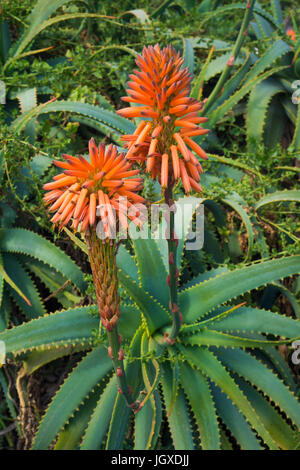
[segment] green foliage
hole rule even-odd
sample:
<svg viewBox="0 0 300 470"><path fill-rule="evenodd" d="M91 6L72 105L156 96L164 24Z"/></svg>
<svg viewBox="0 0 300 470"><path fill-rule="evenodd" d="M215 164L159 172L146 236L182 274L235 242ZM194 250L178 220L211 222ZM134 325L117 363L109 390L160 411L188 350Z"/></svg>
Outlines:
<svg viewBox="0 0 300 470"><path fill-rule="evenodd" d="M299 403L290 391L286 376L278 365L271 368L266 361L262 362L258 351L262 351L267 359L276 344L288 343L300 336L300 324L297 320L257 308L240 307L239 299L249 291L297 272L299 268L299 255L257 263L202 280L188 289L182 288L179 299L184 322L177 344L173 347L162 345L161 340L170 320L166 317L154 316L153 305L160 305L162 285L160 275L163 259L157 251L156 271L149 284L147 267L153 263L151 250L143 250L138 244L144 240L135 240L134 262L138 267L138 281L134 280L128 272L126 256L119 257L120 280L134 304L137 313L136 334L124 335L129 385L133 386L135 398L144 387L149 396L142 410L136 414L136 448L152 448L157 441L161 418L161 399L164 404L174 449L194 449L200 446L205 449L221 448L218 415L222 419L238 443L245 449L256 449L261 445L250 428L256 431L270 449L294 448L299 437ZM61 431L58 447L66 431L86 411L87 418L83 420L84 439L78 434L71 446L87 449L101 448L118 449L122 447L131 416L121 394L115 394L115 382L109 380L111 364L105 348L99 344L76 366L53 399L39 426L34 443L34 449L46 449ZM29 373L44 363L43 355L59 349L58 355L68 354L70 346L91 349L93 329L99 321L89 315L89 308L83 308L45 316L0 334L0 338L7 343L8 357L22 354L22 360ZM104 388L95 409L91 412L89 399L96 385ZM273 404L274 401L294 423L280 426L282 418ZM226 400L235 411L231 418L224 412L219 413L222 401ZM247 388L231 375L231 371L251 383ZM124 324L133 319L129 309L123 309ZM267 413L275 414L274 424L270 428L266 420ZM30 369L31 354L41 353L37 362ZM258 393L258 408L254 396ZM72 387L72 401L68 391ZM264 391L261 396L255 389ZM288 426L288 438L284 430ZM100 341L106 341L102 334ZM87 379L82 379L83 371ZM195 433L193 421L198 431ZM123 277L123 268L127 275Z"/></svg>
<svg viewBox="0 0 300 470"><path fill-rule="evenodd" d="M62 282L70 281L83 292L85 285L82 271L66 254L52 243L36 233L20 228L2 228L0 231L0 280L1 292L0 301L1 321L8 326L9 324L9 316L5 306L2 310L1 305L4 296L11 296L24 313L28 319L39 317L45 313L45 308L35 283L27 271L28 269L40 278L52 292L59 290L59 285L47 281L48 276L55 277L56 272L60 274ZM38 265L33 263L31 261L38 261Z"/></svg>

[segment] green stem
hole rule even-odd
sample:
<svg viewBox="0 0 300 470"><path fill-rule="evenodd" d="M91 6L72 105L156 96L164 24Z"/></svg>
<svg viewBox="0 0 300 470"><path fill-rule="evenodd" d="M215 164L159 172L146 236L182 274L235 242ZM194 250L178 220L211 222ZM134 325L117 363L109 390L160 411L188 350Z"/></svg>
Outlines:
<svg viewBox="0 0 300 470"><path fill-rule="evenodd" d="M221 91L225 83L236 58L237 58L244 41L253 11L255 0L247 0L247 5L242 24L236 41L234 46L232 50L231 56L218 81L203 108L202 114L205 114L218 95Z"/></svg>
<svg viewBox="0 0 300 470"><path fill-rule="evenodd" d="M120 338L117 330L117 326L115 326L112 331L107 331L107 335L110 348L110 353L114 368L116 374L119 391L123 396L128 406L134 409L138 407L138 405L134 400L130 389L127 383L126 377L122 355L120 356L122 353Z"/></svg>
<svg viewBox="0 0 300 470"><path fill-rule="evenodd" d="M181 317L180 313L178 309L178 291L177 287L178 279L178 272L176 263L177 247L178 242L175 237L176 236L174 228L175 228L175 216L174 211L170 210L169 213L169 228L168 249L169 269L168 282L170 294L170 308L172 315L172 324L171 329L167 337L167 341L170 345L175 340L179 332L181 324ZM173 199L172 188L167 188L165 191L165 201L170 208L174 204Z"/></svg>
<svg viewBox="0 0 300 470"><path fill-rule="evenodd" d="M115 240L107 240L103 241L99 240L94 229L88 229L85 234L86 242L88 250L88 254L92 272L96 294L97 302L102 323L106 329L109 344L108 353L111 357L117 378L119 391L123 396L128 406L134 409L138 407L133 398L126 380L124 365L123 361L124 353L121 347L122 340L117 331L117 323L120 313L120 303L119 288L116 259L117 248Z"/></svg>

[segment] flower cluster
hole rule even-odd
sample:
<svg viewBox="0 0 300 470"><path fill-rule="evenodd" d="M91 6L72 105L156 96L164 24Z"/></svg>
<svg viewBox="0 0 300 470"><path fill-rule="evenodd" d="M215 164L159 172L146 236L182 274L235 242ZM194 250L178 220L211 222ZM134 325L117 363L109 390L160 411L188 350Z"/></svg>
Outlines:
<svg viewBox="0 0 300 470"><path fill-rule="evenodd" d="M46 204L51 204L49 211L55 213L51 220L55 224L62 228L72 221L71 227L84 232L90 226L94 226L96 221L96 214L98 214L103 223L105 233L108 237L116 223L116 218L124 229L128 227L127 216L128 211L134 204L144 202L144 198L136 193L142 189L142 180L139 176L139 170L132 169L132 162L128 161L123 153L118 154L116 147L111 144L106 148L102 143L97 147L91 138L89 145L90 162L82 156L76 157L64 154L65 161L53 161L56 166L62 168L63 172L55 176L54 181L44 185L44 189L49 192L43 197ZM132 216L132 220L138 224L138 219ZM96 208L100 209L98 213ZM132 212L138 213L138 210Z"/></svg>
<svg viewBox="0 0 300 470"><path fill-rule="evenodd" d="M199 145L193 141L192 137L206 134L210 131L197 125L207 121L206 117L199 117L198 114L203 106L199 101L190 97L190 85L192 78L187 68L182 68L184 60L172 46L161 49L158 44L154 46L144 47L142 55L137 58L136 63L140 70L134 70L134 74L130 75L127 92L129 96L121 98L126 102L133 103L133 106L119 110L118 114L128 118L138 117L145 118L139 123L133 135L126 135L122 137L128 150L127 158L134 161L136 160L146 165L146 169L154 179L158 177L163 188L173 185L175 181L181 177L185 191L189 193L192 189L200 193L201 188L198 184L202 168L193 151L201 158L206 159L207 155Z"/></svg>

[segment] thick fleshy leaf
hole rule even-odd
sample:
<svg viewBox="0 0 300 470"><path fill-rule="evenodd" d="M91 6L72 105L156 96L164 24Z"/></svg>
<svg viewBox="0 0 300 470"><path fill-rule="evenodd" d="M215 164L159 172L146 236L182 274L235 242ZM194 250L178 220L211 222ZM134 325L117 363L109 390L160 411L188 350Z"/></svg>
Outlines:
<svg viewBox="0 0 300 470"><path fill-rule="evenodd" d="M112 368L112 362L105 347L101 346L95 349L82 360L71 373L52 400L39 426L32 448L35 450L43 450L47 449L68 420L69 420L74 412L85 399L88 395Z"/></svg>
<svg viewBox="0 0 300 470"><path fill-rule="evenodd" d="M246 292L261 286L267 283L299 272L300 256L297 255L284 258L263 262L229 272L192 287L179 293L179 300L181 311L183 315L184 322L192 322L201 317L212 309L229 300Z"/></svg>
<svg viewBox="0 0 300 470"><path fill-rule="evenodd" d="M37 234L28 230L19 228L0 230L0 246L2 251L7 252L12 252L24 254L31 256L49 265L69 279L84 292L85 284L82 271L80 269L65 253L49 241Z"/></svg>
<svg viewBox="0 0 300 470"><path fill-rule="evenodd" d="M217 413L234 437L243 450L260 450L263 449L251 427L243 415L239 411L238 409L226 395L220 389L220 388L212 384L212 391Z"/></svg>
<svg viewBox="0 0 300 470"><path fill-rule="evenodd" d="M220 449L220 433L218 425L217 415L214 401L209 384L205 377L198 371L193 369L188 364L184 363L180 365L181 380L180 380L194 415L200 435L201 448L204 450L216 450Z"/></svg>
<svg viewBox="0 0 300 470"><path fill-rule="evenodd" d="M166 362L161 365L163 369L162 386L163 393L170 430L175 450L192 450L195 448L193 438L193 434L186 399L182 389L177 390L177 394L175 398L175 401L172 405L173 397L173 384L172 369Z"/></svg>
<svg viewBox="0 0 300 470"><path fill-rule="evenodd" d="M228 397L238 408L242 413L249 423L253 426L269 447L273 450L277 449L277 445L267 431L256 414L250 403L221 363L213 353L204 348L186 347L180 350L184 353L185 360L195 367L197 367L201 372L212 380Z"/></svg>
<svg viewBox="0 0 300 470"><path fill-rule="evenodd" d="M250 355L243 351L236 349L234 351L229 349L222 349L222 351L217 350L216 353L222 362L232 371L243 377L261 390L273 400L277 406L279 406L296 425L300 430L300 404L293 394L275 374L263 364Z"/></svg>

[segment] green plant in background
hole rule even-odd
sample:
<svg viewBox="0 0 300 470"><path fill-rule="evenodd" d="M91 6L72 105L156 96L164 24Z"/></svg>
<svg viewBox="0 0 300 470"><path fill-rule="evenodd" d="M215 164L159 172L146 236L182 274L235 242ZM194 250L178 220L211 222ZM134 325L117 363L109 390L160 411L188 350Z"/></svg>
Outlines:
<svg viewBox="0 0 300 470"><path fill-rule="evenodd" d="M280 141L287 124L289 122L295 127L292 144L294 151L299 153L300 147L300 128L299 107L297 108L296 80L300 78L300 61L299 57L300 49L300 39L296 23L292 16L293 26L292 28L285 27L284 17L279 0L273 2L273 18L265 18L256 13L255 20L251 26L258 41L272 38L271 47L275 45L277 36L282 36L286 35L286 39L280 42L279 47L286 51L284 55L280 60L278 65L283 67L283 70L273 74L254 87L251 91L247 108L247 121L246 121L249 149L253 151L258 142L263 141L266 146L273 147ZM290 35L286 34L290 31Z"/></svg>

